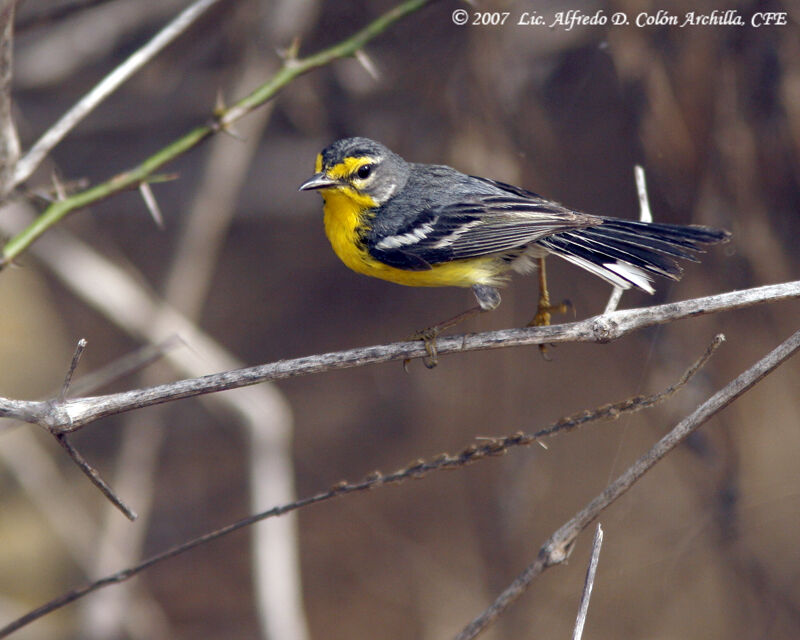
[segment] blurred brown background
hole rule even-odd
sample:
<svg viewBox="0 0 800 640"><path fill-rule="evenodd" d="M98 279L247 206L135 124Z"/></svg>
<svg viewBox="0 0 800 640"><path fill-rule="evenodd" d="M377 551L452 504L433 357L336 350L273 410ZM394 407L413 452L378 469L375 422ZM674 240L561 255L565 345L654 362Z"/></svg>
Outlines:
<svg viewBox="0 0 800 640"><path fill-rule="evenodd" d="M657 294L626 293L626 308L796 279L800 228L800 6L795 2L670 2L672 14L737 9L747 27L516 27L521 12L535 10L550 22L556 11L652 13L665 7L651 2L454 2L442 0L403 20L367 46L377 80L356 60L343 60L296 80L268 106L236 126L244 141L214 139L168 166L180 179L153 187L166 223L157 229L137 193L125 193L74 215L62 226L155 295L167 299L247 365L396 340L473 304L470 291L410 289L353 274L337 261L323 235L320 198L295 189L311 173L316 152L337 138L360 134L380 140L411 161L436 162L526 187L580 210L633 219L639 213L632 166L645 167L653 215L661 222L710 224L732 230L733 241L689 265L681 283L657 282ZM378 469L389 472L416 458L457 451L477 437L536 430L565 414L668 386L720 331L728 341L688 389L663 406L460 470L307 508L297 520L303 599L310 638L451 638L534 559L542 542L680 418L798 328L796 302L699 318L640 332L608 345L564 345L545 363L534 347L444 357L436 370L392 363L278 382L293 414L292 474L299 497ZM585 635L594 638L797 638L800 634L800 408L797 361L791 361L703 428L601 517L606 536ZM46 434L34 433L35 459L23 453L0 468L0 608L4 623L69 588L128 565L121 560L90 571L75 556L99 556L107 541L143 557L269 506L249 483L253 439L225 407L187 400L89 425L74 442L143 517L132 525L111 509ZM63 180L101 181L135 165L210 115L219 92L230 103L266 80L279 66L278 51L299 35L301 56L336 43L396 4L396 0L326 1L223 1L114 95L62 142L27 188L44 189L55 170ZM263 638L249 529L149 570L121 595L124 606L91 611L91 597L21 631L19 638ZM114 0L42 22L33 20L61 2L27 0L18 8L14 101L23 148L188 3ZM0 395L16 398L42 398L60 385L77 338L90 341L79 371L89 372L137 348L143 342L64 284L64 276L31 253L0 275ZM574 622L591 538L582 536L568 565L546 572L485 638L567 637ZM552 258L548 263L553 296L571 298L580 319L601 312L611 290L604 282ZM535 312L536 278L517 278L505 289L501 308L463 327L464 332L522 326ZM504 26L455 26L450 15L456 9L510 11ZM121 390L185 377L163 363L100 390ZM66 513L78 530L64 539L47 518L48 500L81 506ZM191 219L206 204L208 243L185 244ZM788 26L753 28L749 18L757 11L787 11ZM107 285L96 271L64 266L71 277L96 291ZM5 448L33 427L1 426L0 447ZM147 433L147 464L135 462L140 434ZM212 230L222 208L234 217ZM125 459L133 480L117 475Z"/></svg>

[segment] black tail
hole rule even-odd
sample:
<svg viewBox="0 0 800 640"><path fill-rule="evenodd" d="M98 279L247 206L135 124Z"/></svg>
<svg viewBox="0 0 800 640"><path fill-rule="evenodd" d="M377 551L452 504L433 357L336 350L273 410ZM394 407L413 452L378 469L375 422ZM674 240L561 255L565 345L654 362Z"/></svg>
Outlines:
<svg viewBox="0 0 800 640"><path fill-rule="evenodd" d="M626 289L635 286L651 293L655 290L650 285L652 274L678 280L683 270L674 258L698 261L696 254L702 251L702 246L727 241L730 236L730 232L701 226L688 226L620 220L615 218L603 218L603 223L599 226L562 232L539 240L538 244L555 254L599 276L616 286Z"/></svg>

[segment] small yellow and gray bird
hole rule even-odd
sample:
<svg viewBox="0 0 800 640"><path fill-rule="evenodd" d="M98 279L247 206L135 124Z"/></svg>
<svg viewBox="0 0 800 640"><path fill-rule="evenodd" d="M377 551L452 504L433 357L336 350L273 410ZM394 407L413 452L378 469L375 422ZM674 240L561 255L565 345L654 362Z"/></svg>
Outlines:
<svg viewBox="0 0 800 640"><path fill-rule="evenodd" d="M538 265L540 270L539 311L531 324L548 324L551 312L564 306L550 306L543 269L545 255L554 254L625 290L634 287L653 294L652 275L678 280L683 271L674 258L696 261L701 246L728 240L729 232L707 227L629 221L575 211L526 190L494 180L466 175L448 166L410 163L380 143L361 136L334 141L317 156L315 174L300 186L300 190L319 190L324 200L324 229L336 255L353 271L403 285L472 287L479 306L417 335L426 341L431 361L435 363L435 338L439 331L472 314L496 308L500 302L498 288L512 272L528 273Z"/></svg>

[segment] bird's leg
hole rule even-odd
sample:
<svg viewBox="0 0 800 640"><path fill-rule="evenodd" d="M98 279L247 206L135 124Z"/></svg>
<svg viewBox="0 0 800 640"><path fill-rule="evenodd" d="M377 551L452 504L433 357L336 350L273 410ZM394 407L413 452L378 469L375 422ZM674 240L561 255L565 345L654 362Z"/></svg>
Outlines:
<svg viewBox="0 0 800 640"><path fill-rule="evenodd" d="M548 291L544 257L537 259L539 283L539 295L537 312L533 319L528 324L528 326L549 326L551 323L551 313L566 313L569 308L571 308L571 304L567 299L557 305L552 305L550 301L549 291Z"/></svg>
<svg viewBox="0 0 800 640"><path fill-rule="evenodd" d="M432 369L438 364L438 356L436 341L439 335L444 331L468 319L486 311L496 308L500 302L499 292L493 287L485 285L473 285L472 289L478 301L479 305L466 310L451 318L419 331L415 332L411 338L413 340L423 340L427 354L423 362L427 368Z"/></svg>
<svg viewBox="0 0 800 640"><path fill-rule="evenodd" d="M570 300L565 300L558 305L551 305L547 283L545 267L545 257L537 258L539 283L539 295L537 313L527 326L549 326L551 323L551 313L566 313L572 306ZM541 353L547 360L547 345L540 343L539 348Z"/></svg>
<svg viewBox="0 0 800 640"><path fill-rule="evenodd" d="M434 368L438 363L438 353L436 343L438 336L444 331L468 319L485 311L480 306L476 306L462 312L451 318L424 329L418 331L413 334L411 339L416 340L423 340L427 356L423 361L426 367L430 369Z"/></svg>

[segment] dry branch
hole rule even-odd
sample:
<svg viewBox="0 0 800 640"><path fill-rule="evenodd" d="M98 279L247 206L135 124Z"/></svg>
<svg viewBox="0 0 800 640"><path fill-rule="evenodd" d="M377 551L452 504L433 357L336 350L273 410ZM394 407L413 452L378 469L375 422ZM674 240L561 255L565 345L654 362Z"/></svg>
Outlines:
<svg viewBox="0 0 800 640"><path fill-rule="evenodd" d="M402 359L423 358L428 354L420 341L407 341L303 357L182 380L157 386L102 396L36 402L13 400L0 397L0 417L8 417L42 425L53 432L69 433L100 418L131 410L204 394L243 387L263 382ZM800 298L800 280L660 305L612 312L577 322L545 327L530 327L439 338L438 354L540 344L576 342L607 343L636 330L681 319L728 310L739 309L762 303Z"/></svg>
<svg viewBox="0 0 800 640"><path fill-rule="evenodd" d="M525 591L535 577L551 566L565 561L570 554L577 536L608 506L621 496L652 467L691 433L757 383L800 349L800 330L782 344L711 397L683 420L618 478L607 486L604 491L554 533L542 547L536 560L479 616L458 635L456 640L473 638L483 631ZM103 587L123 582L157 564L260 521L283 515L301 508L347 494L367 490L421 476L431 471L453 468L448 462L451 457L445 454L429 463L420 460L393 474L385 475L376 472L357 483L341 483L324 492L251 516L157 554L137 565L112 574L85 586L67 592L0 628L0 639L40 618ZM495 441L483 446L483 454L477 454L481 447L474 445L461 452L458 467L502 453L507 449L497 449ZM698 369L722 338L718 337L700 360L691 367L673 387L678 387ZM523 434L506 438L511 446L526 438ZM589 414L599 417L608 417L602 406ZM554 431L553 426L538 432L547 436ZM656 398L668 394L669 389L651 397ZM537 440L535 435L528 437L526 444Z"/></svg>
<svg viewBox="0 0 800 640"><path fill-rule="evenodd" d="M587 572L576 624L573 631L573 640L581 640L585 624L599 560L599 556L603 540L603 531L602 526L598 524L592 546L592 552Z"/></svg>
<svg viewBox="0 0 800 640"><path fill-rule="evenodd" d="M800 330L712 396L685 418L572 518L555 532L542 546L536 559L497 598L491 605L456 636L456 640L469 640L476 637L504 612L510 605L526 591L535 577L551 566L562 563L569 557L578 535L599 516L602 511L621 496L659 461L693 432L797 352L800 348Z"/></svg>

